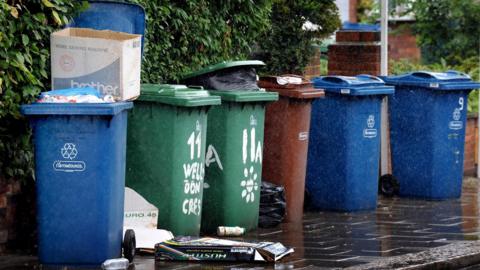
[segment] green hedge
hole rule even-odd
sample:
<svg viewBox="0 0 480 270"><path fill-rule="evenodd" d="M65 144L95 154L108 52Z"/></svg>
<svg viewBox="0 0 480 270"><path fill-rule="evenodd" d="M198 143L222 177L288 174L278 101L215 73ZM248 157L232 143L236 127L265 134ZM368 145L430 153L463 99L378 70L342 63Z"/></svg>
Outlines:
<svg viewBox="0 0 480 270"><path fill-rule="evenodd" d="M144 56L142 67L142 81L152 83L177 81L185 73L206 65L213 64L225 60L246 59L250 53L257 38L268 27L271 5L270 0L231 0L227 1L215 0L191 0L185 1L135 0L145 7L147 18L147 26Z"/></svg>
<svg viewBox="0 0 480 270"><path fill-rule="evenodd" d="M2 0L0 4L0 145L0 177L23 179L33 177L33 160L30 141L30 130L26 122L19 112L20 104L31 102L40 91L49 87L50 60L49 45L49 37L51 32L65 24L72 15L86 6L86 2L63 0L32 0L26 1Z"/></svg>
<svg viewBox="0 0 480 270"><path fill-rule="evenodd" d="M325 0L321 1L313 0L273 0L273 5L271 19L271 26L266 33L262 36L259 46L261 48L260 57L268 64L262 72L277 75L288 73L295 74L302 74L314 53L314 49L313 45L316 40L327 37L340 27L340 21L336 5L333 0ZM309 22L314 25L309 29L304 28L305 22Z"/></svg>
<svg viewBox="0 0 480 270"><path fill-rule="evenodd" d="M147 24L142 72L142 81L153 83L175 82L185 73L219 61L249 58L254 50L258 50L257 44L267 44L261 48L276 53L265 59L271 66L272 70L292 64L296 70L302 70L306 63L309 54L311 38L327 35L338 25L338 15L332 0L324 1L303 0L299 1L267 0L185 0L177 1L155 0L131 0L144 6L146 11ZM66 24L71 17L88 6L86 1L52 0L31 0L27 1L3 0L0 4L0 104L0 177L8 178L25 179L33 177L33 158L31 146L31 132L25 119L19 113L20 104L32 102L40 91L48 90L50 86L49 78L50 68L49 37L52 32ZM300 29L306 19L321 25L321 30L310 32L300 32L300 42L285 42L276 45L274 40L266 37L276 38L282 34L278 29ZM295 28L281 28L281 24L286 20ZM282 5L291 11L282 14ZM279 20L281 15L293 15ZM272 4L275 4L275 10L272 14ZM270 27L270 22L274 22L275 26ZM268 30L271 34L265 35ZM280 53L284 50L289 53Z"/></svg>

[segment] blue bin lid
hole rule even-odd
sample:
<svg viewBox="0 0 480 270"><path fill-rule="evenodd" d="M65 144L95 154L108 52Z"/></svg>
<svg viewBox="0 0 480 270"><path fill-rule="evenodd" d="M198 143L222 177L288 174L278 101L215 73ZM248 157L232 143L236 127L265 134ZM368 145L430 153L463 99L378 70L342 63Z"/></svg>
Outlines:
<svg viewBox="0 0 480 270"><path fill-rule="evenodd" d="M476 89L480 88L480 83L472 81L471 77L464 73L456 71L451 70L444 72L440 72L418 71L396 76L391 76L383 77L384 81L388 84L392 85L417 86L431 89L432 90L469 90Z"/></svg>
<svg viewBox="0 0 480 270"><path fill-rule="evenodd" d="M380 25L378 24L367 24L357 23L345 22L342 24L341 31L355 31L374 32L379 32L380 30Z"/></svg>
<svg viewBox="0 0 480 270"><path fill-rule="evenodd" d="M131 3L107 1L97 1L91 0L89 3L89 8L81 13L76 17L72 21L68 26L69 27L91 28L98 30L109 30L142 35L142 51L143 53L143 48L145 29L145 12L142 6Z"/></svg>
<svg viewBox="0 0 480 270"><path fill-rule="evenodd" d="M315 88L322 89L327 92L331 92L346 95L358 96L365 95L380 95L393 94L395 89L391 86L386 86L383 80L377 77L370 75L359 75L354 77L344 76L324 76L315 78L312 80Z"/></svg>
<svg viewBox="0 0 480 270"><path fill-rule="evenodd" d="M34 103L26 105L21 105L21 113L28 116L43 115L114 115L118 114L124 110L130 109L134 106L132 102L116 102L114 103Z"/></svg>

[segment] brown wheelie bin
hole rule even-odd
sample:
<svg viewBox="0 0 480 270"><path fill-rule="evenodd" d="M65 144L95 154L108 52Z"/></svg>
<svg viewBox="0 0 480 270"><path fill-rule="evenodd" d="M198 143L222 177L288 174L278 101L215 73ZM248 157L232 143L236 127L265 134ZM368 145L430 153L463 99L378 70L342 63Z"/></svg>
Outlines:
<svg viewBox="0 0 480 270"><path fill-rule="evenodd" d="M324 97L324 90L314 89L310 81L295 75L285 75L281 76L270 76L260 77L259 86L269 91L279 92L279 101L268 105L266 110L265 125L264 155L262 179L285 187L286 199L287 205L285 222L290 222L301 221L303 214L304 193L305 185L306 163L307 159L311 109L311 105L314 99Z"/></svg>

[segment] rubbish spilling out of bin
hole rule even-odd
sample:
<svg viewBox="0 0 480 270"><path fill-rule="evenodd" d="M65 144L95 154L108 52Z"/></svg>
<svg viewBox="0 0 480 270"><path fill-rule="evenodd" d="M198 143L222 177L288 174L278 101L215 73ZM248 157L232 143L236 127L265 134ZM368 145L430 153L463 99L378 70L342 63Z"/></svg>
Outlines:
<svg viewBox="0 0 480 270"><path fill-rule="evenodd" d="M270 182L262 181L261 186L261 193L259 213L259 220L258 225L262 228L267 228L274 227L278 225L284 220L286 209L285 190L283 186L276 185Z"/></svg>
<svg viewBox="0 0 480 270"><path fill-rule="evenodd" d="M289 254L294 252L293 248L286 247L282 244L278 242L248 242L227 240L223 239L211 238L179 237L171 240L159 243L155 247L155 260L162 260L197 261L233 261L256 262L274 262L279 260Z"/></svg>
<svg viewBox="0 0 480 270"><path fill-rule="evenodd" d="M64 89L47 91L41 93L37 102L40 103L107 103L116 102L112 95L101 96L100 91L91 87L87 87L85 88L76 88Z"/></svg>
<svg viewBox="0 0 480 270"><path fill-rule="evenodd" d="M183 82L188 85L193 85L202 86L206 89L211 90L236 91L256 91L260 90L257 84L257 77L256 68L261 67L265 65L262 61L254 60L242 61L222 62L215 65L209 66L187 75L183 78Z"/></svg>

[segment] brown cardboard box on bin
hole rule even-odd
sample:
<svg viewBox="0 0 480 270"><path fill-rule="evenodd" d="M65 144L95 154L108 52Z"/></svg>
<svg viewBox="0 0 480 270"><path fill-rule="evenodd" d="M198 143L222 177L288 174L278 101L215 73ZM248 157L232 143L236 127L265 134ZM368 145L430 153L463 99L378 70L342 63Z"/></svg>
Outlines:
<svg viewBox="0 0 480 270"><path fill-rule="evenodd" d="M141 35L130 34L105 30L97 30L82 28L68 28L55 32L51 36L51 55L52 89L61 89L83 87L92 87L98 89L103 95L112 95L116 101L131 100L139 96L140 92L141 43Z"/></svg>

